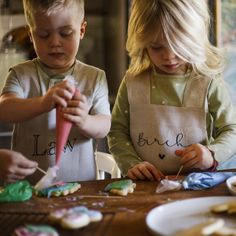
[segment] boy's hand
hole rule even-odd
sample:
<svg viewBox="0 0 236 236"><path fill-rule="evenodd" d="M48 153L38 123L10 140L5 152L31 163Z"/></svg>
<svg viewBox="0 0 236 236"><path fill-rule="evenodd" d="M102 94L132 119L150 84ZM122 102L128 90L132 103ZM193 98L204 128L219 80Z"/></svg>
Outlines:
<svg viewBox="0 0 236 236"><path fill-rule="evenodd" d="M185 169L199 169L204 170L209 168L212 167L213 163L214 163L214 159L211 152L204 146L198 143L196 144L192 144L192 145L181 150L177 150L176 149L175 154L181 157L180 160L181 165L183 165Z"/></svg>
<svg viewBox="0 0 236 236"><path fill-rule="evenodd" d="M25 157L21 154L17 152L4 149L0 149L0 179L8 183L14 182L18 180L24 179L27 176L33 174L36 170L38 163L30 160Z"/></svg>
<svg viewBox="0 0 236 236"><path fill-rule="evenodd" d="M67 107L69 99L70 100L71 100L74 94L75 90L75 85L70 82L66 80L63 81L50 88L49 89L46 94L42 97L42 104L46 111L50 111L58 105L63 107Z"/></svg>
<svg viewBox="0 0 236 236"><path fill-rule="evenodd" d="M135 180L139 180L137 179L144 180L159 181L165 177L162 172L158 170L155 166L148 162L145 161L138 164L137 164L128 170L127 176L132 179Z"/></svg>
<svg viewBox="0 0 236 236"><path fill-rule="evenodd" d="M68 105L67 107L62 109L62 110L64 113L64 117L68 120L74 123L74 124L82 129L83 129L87 120L90 107L87 100L86 96L78 92L76 92L72 100L68 101Z"/></svg>

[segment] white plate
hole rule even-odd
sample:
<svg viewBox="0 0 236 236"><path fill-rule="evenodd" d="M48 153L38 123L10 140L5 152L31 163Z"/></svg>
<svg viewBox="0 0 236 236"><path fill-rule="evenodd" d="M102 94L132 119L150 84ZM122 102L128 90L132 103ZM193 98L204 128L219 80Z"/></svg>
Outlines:
<svg viewBox="0 0 236 236"><path fill-rule="evenodd" d="M159 206L151 210L148 214L146 218L146 223L149 229L154 235L158 235L173 236L177 231L189 228L195 225L203 222L210 218L222 218L222 215L219 216L215 214L210 213L210 207L214 205L234 200L236 200L236 197L202 197L200 198L195 198L177 201ZM226 224L229 226L235 225L235 217L231 220L227 218Z"/></svg>
<svg viewBox="0 0 236 236"><path fill-rule="evenodd" d="M233 186L232 183L236 183L236 176L233 176L229 178L226 180L226 183L227 187L232 195L236 195L236 186Z"/></svg>

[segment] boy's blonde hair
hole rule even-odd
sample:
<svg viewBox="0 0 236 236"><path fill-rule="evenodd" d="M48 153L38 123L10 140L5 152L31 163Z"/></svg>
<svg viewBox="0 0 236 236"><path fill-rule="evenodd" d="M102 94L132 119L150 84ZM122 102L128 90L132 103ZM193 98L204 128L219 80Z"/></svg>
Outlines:
<svg viewBox="0 0 236 236"><path fill-rule="evenodd" d="M128 36L126 45L131 61L128 71L133 74L136 75L153 66L148 56L146 48L158 38L163 37L167 40L167 44L178 57L190 64L194 71L198 74L209 76L213 76L222 72L223 68L222 51L210 43L208 38L210 21L210 17L207 5L206 0L133 0L132 2L128 30Z"/></svg>
<svg viewBox="0 0 236 236"><path fill-rule="evenodd" d="M84 18L84 0L23 0L24 11L26 20L28 24L32 27L34 23L33 15L37 12L40 12L45 14L48 15L55 13L71 5L72 4L76 4L76 5L78 9L78 14L80 17L81 22Z"/></svg>

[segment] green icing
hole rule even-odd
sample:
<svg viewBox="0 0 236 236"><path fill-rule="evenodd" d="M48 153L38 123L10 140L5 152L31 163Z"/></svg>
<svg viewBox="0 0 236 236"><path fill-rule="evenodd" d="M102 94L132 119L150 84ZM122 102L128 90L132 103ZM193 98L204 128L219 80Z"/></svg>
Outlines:
<svg viewBox="0 0 236 236"><path fill-rule="evenodd" d="M18 181L14 183L8 184L0 193L0 202L20 202L25 201L31 198L32 196L32 188L29 182L25 180L21 181Z"/></svg>
<svg viewBox="0 0 236 236"><path fill-rule="evenodd" d="M29 232L36 233L55 233L55 229L47 225L27 225L26 228Z"/></svg>
<svg viewBox="0 0 236 236"><path fill-rule="evenodd" d="M116 181L108 184L105 188L105 191L110 191L112 189L121 189L121 190L128 187L133 183L132 180L128 179L126 179L124 180Z"/></svg>

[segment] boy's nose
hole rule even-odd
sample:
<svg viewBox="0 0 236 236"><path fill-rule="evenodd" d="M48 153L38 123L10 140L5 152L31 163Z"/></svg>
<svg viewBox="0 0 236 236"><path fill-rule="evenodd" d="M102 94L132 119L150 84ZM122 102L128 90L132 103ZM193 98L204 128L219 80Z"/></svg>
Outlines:
<svg viewBox="0 0 236 236"><path fill-rule="evenodd" d="M50 38L50 43L49 41L50 45L50 46L55 47L56 46L60 46L61 44L60 36L57 34L52 34Z"/></svg>

